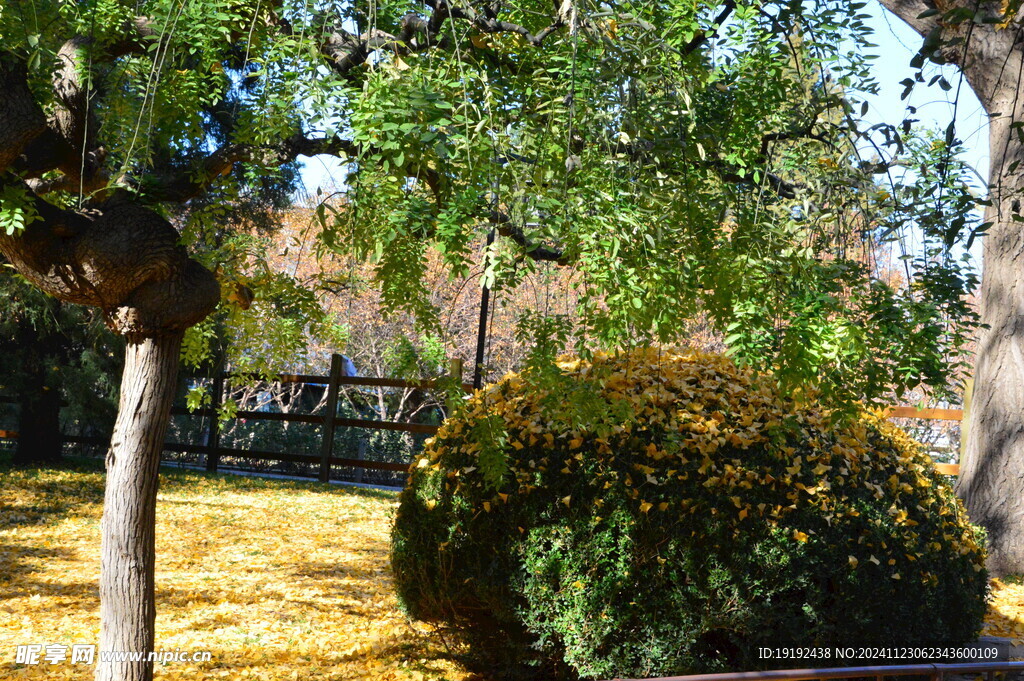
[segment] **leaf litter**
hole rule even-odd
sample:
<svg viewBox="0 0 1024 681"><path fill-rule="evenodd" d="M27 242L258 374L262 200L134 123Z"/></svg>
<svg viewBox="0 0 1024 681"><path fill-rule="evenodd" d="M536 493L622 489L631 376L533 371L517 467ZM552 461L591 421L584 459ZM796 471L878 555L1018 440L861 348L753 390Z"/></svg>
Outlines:
<svg viewBox="0 0 1024 681"><path fill-rule="evenodd" d="M389 532L398 497L392 493L299 483L176 472L162 473L157 512L157 650L211 653L209 661L157 663L155 677L166 681L223 679L339 681L374 678L383 681L470 681L481 679L453 661L447 641L427 624L408 620L397 607L388 564ZM70 645L98 643L99 524L103 492L103 474L87 470L7 470L0 476L0 677L14 679L92 680L94 666L78 663L15 664L15 650L20 644ZM994 580L983 635L1007 637L1024 646L1024 580Z"/></svg>
<svg viewBox="0 0 1024 681"><path fill-rule="evenodd" d="M210 661L156 663L157 680L250 679L337 681L353 679L467 681L474 677L451 660L440 637L426 624L409 621L400 611L392 588L388 559L389 532L398 497L393 493L256 479L173 472L162 474L157 511L156 650L211 653ZM103 475L94 471L5 471L0 478L0 677L7 679L92 679L94 666L66 661L55 664L15 665L16 646L30 644L98 644L99 519L101 514Z"/></svg>

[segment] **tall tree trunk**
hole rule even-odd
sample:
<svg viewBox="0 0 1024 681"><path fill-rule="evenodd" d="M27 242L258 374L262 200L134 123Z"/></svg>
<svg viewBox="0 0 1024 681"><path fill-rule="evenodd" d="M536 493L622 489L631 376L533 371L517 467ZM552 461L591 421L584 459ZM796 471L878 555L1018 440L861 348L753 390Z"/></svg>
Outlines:
<svg viewBox="0 0 1024 681"><path fill-rule="evenodd" d="M966 447L957 489L968 509L972 521L986 528L989 539L989 570L998 575L1024 572L1024 225L1021 221L1021 204L1024 199L1024 148L1012 123L1022 118L1021 104L1015 104L1016 87L1006 88L986 104L989 111L1002 113L990 121L990 206L986 209L985 220L993 224L984 240L983 273L981 288L981 319L987 326L979 339Z"/></svg>
<svg viewBox="0 0 1024 681"><path fill-rule="evenodd" d="M1020 212L1024 195L1024 138L1019 127L1024 120L1024 99L1021 95L1024 54L1019 38L1022 16L1015 5L961 0L942 4L934 0L881 0L881 4L905 21L925 39L922 47L924 55L958 65L989 116L990 132L989 206L985 210L985 221L990 224L984 245L980 319L986 326L978 341L968 433L957 488L973 521L988 531L989 569L995 575L1024 572L1024 334L1024 221ZM966 10L973 19L964 21L961 14ZM961 13L959 20L947 12Z"/></svg>
<svg viewBox="0 0 1024 681"><path fill-rule="evenodd" d="M154 585L155 555L155 512L159 465L171 404L174 398L182 333L173 333L128 342L117 419L107 459L107 473L101 535L100 617L101 621L100 652L143 652L142 660L100 661L96 671L96 681L149 681L153 674L153 663L145 659L154 646L155 608Z"/></svg>

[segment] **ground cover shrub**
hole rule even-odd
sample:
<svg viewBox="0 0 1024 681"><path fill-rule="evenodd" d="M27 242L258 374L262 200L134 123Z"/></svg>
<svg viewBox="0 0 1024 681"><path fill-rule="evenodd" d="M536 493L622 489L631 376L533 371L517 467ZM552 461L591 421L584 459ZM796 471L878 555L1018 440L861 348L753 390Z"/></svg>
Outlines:
<svg viewBox="0 0 1024 681"><path fill-rule="evenodd" d="M722 356L663 350L638 351L562 362L558 381L528 370L478 392L460 413L446 421L414 467L401 501L392 536L392 564L401 603L413 617L463 630L478 656L508 674L594 678L635 677L772 666L758 657L757 647L787 645L915 645L964 643L977 635L984 617L987 582L981 531L969 524L961 504L918 446L898 429L870 413L839 422L807 396L801 401L780 396L771 380L739 368Z"/></svg>

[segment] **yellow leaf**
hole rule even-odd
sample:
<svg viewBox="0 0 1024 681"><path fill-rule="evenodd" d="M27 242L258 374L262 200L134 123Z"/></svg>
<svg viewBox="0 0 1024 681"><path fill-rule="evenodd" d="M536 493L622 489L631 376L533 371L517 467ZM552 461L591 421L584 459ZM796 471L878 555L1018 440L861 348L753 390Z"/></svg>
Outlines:
<svg viewBox="0 0 1024 681"><path fill-rule="evenodd" d="M642 513L648 513L653 506L654 505L646 501L642 501L640 505L640 509Z"/></svg>
<svg viewBox="0 0 1024 681"><path fill-rule="evenodd" d="M852 555L850 555L849 557L848 555L848 560L851 567L855 568L858 566L859 562L857 558Z"/></svg>
<svg viewBox="0 0 1024 681"><path fill-rule="evenodd" d="M807 534L798 530L794 530L793 537L798 541L803 542L807 542L808 538Z"/></svg>
<svg viewBox="0 0 1024 681"><path fill-rule="evenodd" d="M425 502L425 505L428 511L431 511L436 507L437 501L433 499L430 499Z"/></svg>
<svg viewBox="0 0 1024 681"><path fill-rule="evenodd" d="M490 502L485 501L484 503L483 501L483 507L485 511L489 513L491 510L491 506Z"/></svg>
<svg viewBox="0 0 1024 681"><path fill-rule="evenodd" d="M569 496L566 496L561 499L561 503L562 503L568 508L570 507L571 497L571 495L567 495Z"/></svg>

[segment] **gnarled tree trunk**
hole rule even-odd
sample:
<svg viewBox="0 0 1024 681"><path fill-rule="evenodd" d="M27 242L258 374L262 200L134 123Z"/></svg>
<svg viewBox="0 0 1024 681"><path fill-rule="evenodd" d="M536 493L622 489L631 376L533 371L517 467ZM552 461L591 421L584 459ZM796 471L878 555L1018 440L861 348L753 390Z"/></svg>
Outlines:
<svg viewBox="0 0 1024 681"><path fill-rule="evenodd" d="M105 681L138 681L151 679L153 666L147 655L154 647L154 547L157 470L173 394L183 331L206 317L220 301L220 288L214 275L188 256L172 224L127 192L106 189L106 178L90 164L104 157L102 148L92 148L87 131L95 129L81 119L89 114L88 89L79 84L81 39L74 39L58 55L66 62L54 79L58 105L49 120L33 99L24 65L0 53L0 190L23 197L14 207L33 217L19 233L0 233L0 252L27 280L62 301L102 308L108 325L128 339L119 413L109 455L102 529L100 661L96 678ZM64 171L62 186L99 191L89 200L88 211L69 210L43 200L41 193L53 188L40 175L60 167ZM102 660L111 653L141 653L138 659Z"/></svg>
<svg viewBox="0 0 1024 681"><path fill-rule="evenodd" d="M175 392L181 337L180 332L128 343L117 419L106 463L107 474L101 531L102 538L100 590L101 610L100 650L109 653L147 653L154 650L155 601L154 596L155 550L155 513L159 463L171 405ZM152 664L146 660L114 659L99 660L96 675L97 681L149 681L152 677Z"/></svg>

